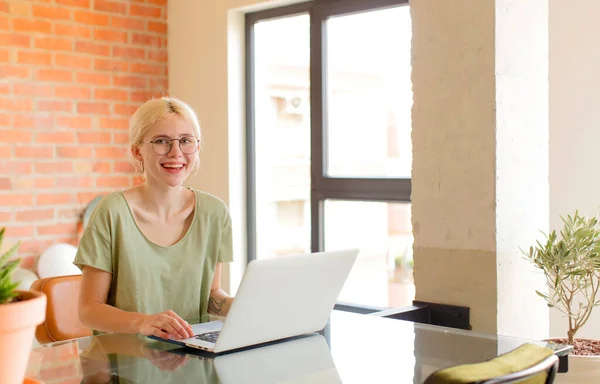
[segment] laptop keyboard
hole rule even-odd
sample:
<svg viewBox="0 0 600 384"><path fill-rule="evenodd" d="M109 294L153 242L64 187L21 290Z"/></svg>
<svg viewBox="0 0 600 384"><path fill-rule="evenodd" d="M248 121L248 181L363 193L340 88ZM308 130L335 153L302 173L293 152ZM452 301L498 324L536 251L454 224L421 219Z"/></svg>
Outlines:
<svg viewBox="0 0 600 384"><path fill-rule="evenodd" d="M194 336L194 338L210 342L215 343L219 335L220 331L221 330L216 330L218 331L214 331L201 334Z"/></svg>

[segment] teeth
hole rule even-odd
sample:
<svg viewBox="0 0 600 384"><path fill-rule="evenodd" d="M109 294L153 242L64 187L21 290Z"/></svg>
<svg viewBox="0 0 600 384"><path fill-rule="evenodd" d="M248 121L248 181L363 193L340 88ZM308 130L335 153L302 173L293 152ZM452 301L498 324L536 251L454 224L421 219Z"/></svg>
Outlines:
<svg viewBox="0 0 600 384"><path fill-rule="evenodd" d="M179 169L183 167L183 165L175 165L167 164L163 164L163 167L168 168Z"/></svg>

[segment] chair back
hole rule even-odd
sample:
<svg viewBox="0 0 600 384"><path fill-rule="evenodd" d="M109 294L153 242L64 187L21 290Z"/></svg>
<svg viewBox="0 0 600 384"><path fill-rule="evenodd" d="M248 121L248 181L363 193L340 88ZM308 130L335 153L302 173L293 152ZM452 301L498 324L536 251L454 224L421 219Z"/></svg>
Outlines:
<svg viewBox="0 0 600 384"><path fill-rule="evenodd" d="M424 384L507 384L511 383L528 384L552 384L558 371L559 359L551 349L532 344L525 344L516 349L490 360L479 363L461 365L445 368L435 372L427 378Z"/></svg>
<svg viewBox="0 0 600 384"><path fill-rule="evenodd" d="M44 322L37 326L36 331L36 339L41 344L72 339L93 335L91 330L83 325L79 320L78 311L78 304L81 281L81 275L70 275L68 276L61 276L44 278L36 280L31 286L31 290L44 292L47 297L46 317Z"/></svg>

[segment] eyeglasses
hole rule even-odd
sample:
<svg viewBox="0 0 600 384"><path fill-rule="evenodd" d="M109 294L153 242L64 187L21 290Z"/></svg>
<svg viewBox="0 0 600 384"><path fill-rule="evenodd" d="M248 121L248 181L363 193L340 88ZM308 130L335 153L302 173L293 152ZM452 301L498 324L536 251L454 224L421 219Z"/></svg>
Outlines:
<svg viewBox="0 0 600 384"><path fill-rule="evenodd" d="M154 151L157 155L164 155L169 153L172 149L173 141L178 141L181 152L188 155L195 153L199 147L199 143L198 139L192 136L186 136L179 139L171 139L167 137L160 137L153 140L141 143L151 143Z"/></svg>

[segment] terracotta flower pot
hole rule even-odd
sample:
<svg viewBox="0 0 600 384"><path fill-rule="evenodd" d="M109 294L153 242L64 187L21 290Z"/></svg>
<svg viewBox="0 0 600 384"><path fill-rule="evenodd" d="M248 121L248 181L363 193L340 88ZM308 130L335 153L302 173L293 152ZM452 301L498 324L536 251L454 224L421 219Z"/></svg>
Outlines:
<svg viewBox="0 0 600 384"><path fill-rule="evenodd" d="M26 369L31 350L36 327L45 320L46 304L46 297L42 292L22 291L18 291L18 301L12 302L8 304L0 304L0 383L5 384L23 384Z"/></svg>

